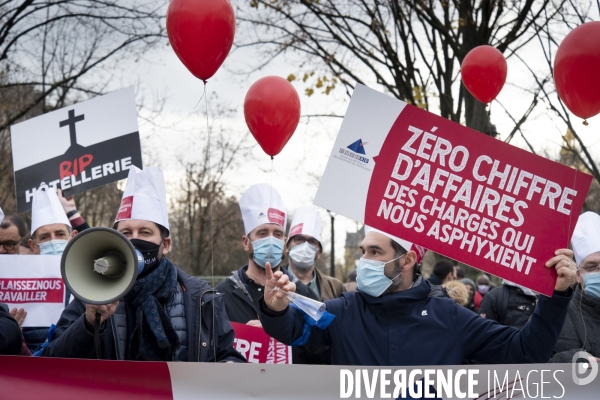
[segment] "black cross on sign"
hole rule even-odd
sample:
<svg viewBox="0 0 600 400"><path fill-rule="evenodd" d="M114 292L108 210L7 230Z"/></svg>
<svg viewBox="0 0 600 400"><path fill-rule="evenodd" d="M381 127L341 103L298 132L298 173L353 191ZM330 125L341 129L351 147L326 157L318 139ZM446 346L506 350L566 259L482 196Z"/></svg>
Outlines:
<svg viewBox="0 0 600 400"><path fill-rule="evenodd" d="M68 119L59 122L59 127L69 126L71 146L73 146L77 144L76 130L75 125L76 123L84 120L84 114L75 117L75 110L68 110Z"/></svg>

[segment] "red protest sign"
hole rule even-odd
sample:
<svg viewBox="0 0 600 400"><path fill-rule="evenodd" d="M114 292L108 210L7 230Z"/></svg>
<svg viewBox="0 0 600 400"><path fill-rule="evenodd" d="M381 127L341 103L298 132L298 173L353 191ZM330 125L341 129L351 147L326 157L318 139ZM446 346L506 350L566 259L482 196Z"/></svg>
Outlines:
<svg viewBox="0 0 600 400"><path fill-rule="evenodd" d="M250 363L281 364L292 364L291 347L284 344L267 335L262 328L252 326L239 323L230 322L235 332L234 345L237 351L241 353L246 359Z"/></svg>
<svg viewBox="0 0 600 400"><path fill-rule="evenodd" d="M592 179L589 175L525 151L433 114L371 90L363 86L357 86L314 203L386 232L412 241L438 253L550 296L556 281L556 271L544 267L544 263L553 256L556 249L567 247ZM371 129L366 128L364 119L372 123ZM358 138L362 146L352 147Z"/></svg>
<svg viewBox="0 0 600 400"><path fill-rule="evenodd" d="M62 279L46 279L42 278L32 279L4 279L0 278L0 302L19 304L22 303L62 303L64 300L64 285Z"/></svg>

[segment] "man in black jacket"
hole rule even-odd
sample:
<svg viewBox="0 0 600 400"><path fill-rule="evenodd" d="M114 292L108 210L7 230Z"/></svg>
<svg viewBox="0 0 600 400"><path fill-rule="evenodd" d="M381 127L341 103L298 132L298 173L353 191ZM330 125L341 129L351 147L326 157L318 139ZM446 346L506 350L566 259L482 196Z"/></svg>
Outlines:
<svg viewBox="0 0 600 400"><path fill-rule="evenodd" d="M156 167L148 167L142 171L131 167L123 199L115 223L115 228L129 239L144 256L145 267L131 290L120 301L100 306L85 304L78 300L72 301L64 311L57 325L55 338L44 351L43 356L75 358L91 358L150 361L170 361L245 362L244 358L233 348L234 333L225 312L222 296L215 293L207 282L189 276L175 266L166 258L171 246L169 235L164 178L161 170ZM96 313L100 313L100 353L95 352L94 327Z"/></svg>
<svg viewBox="0 0 600 400"><path fill-rule="evenodd" d="M225 306L230 321L254 326L261 327L259 316L259 300L263 296L266 279L265 263L270 262L274 270L286 274L291 281L295 280L292 276L281 264L285 242L285 236L284 232L287 214L279 193L268 184L257 184L248 189L242 196L239 202L246 234L242 238L242 243L248 255L248 264L235 271L223 282L216 286L217 291L224 294ZM293 348L292 359L294 363L320 363L329 362L320 356L325 353L313 349L307 352L302 349ZM300 281L296 281L296 289L297 293L315 300L319 300L314 292Z"/></svg>
<svg viewBox="0 0 600 400"><path fill-rule="evenodd" d="M248 255L248 264L231 273L228 279L216 286L216 290L225 295L225 306L231 321L260 327L258 301L263 295L266 278L265 263L270 262L274 271L280 270L292 280L292 275L281 265L285 243L285 236L284 232L287 216L283 202L278 192L268 184L256 184L247 190L241 197L239 202L244 224L245 234L242 238L242 244ZM297 292L304 296L319 300L313 292L304 284L297 283Z"/></svg>
<svg viewBox="0 0 600 400"><path fill-rule="evenodd" d="M576 226L571 240L577 266L576 278L578 283L573 300L569 304L568 315L557 344L554 349L555 353L551 361L561 363L574 362L573 356L584 349L590 356L595 358L596 362L600 362L600 216L592 212L586 212L580 216Z"/></svg>

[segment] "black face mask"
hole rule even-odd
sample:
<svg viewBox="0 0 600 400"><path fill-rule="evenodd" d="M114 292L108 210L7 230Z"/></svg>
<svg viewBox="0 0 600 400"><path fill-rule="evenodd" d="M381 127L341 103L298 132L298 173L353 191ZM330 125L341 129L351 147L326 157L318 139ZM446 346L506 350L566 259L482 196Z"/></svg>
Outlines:
<svg viewBox="0 0 600 400"><path fill-rule="evenodd" d="M135 248L141 252L144 258L145 267L141 275L145 275L152 271L159 265L160 261L158 253L160 248L160 244L156 244L151 242L139 239L131 239L130 241Z"/></svg>

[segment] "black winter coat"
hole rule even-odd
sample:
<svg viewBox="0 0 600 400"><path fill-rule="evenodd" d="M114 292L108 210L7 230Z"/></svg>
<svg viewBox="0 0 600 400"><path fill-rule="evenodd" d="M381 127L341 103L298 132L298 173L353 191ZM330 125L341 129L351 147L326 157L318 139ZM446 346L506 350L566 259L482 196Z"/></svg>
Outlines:
<svg viewBox="0 0 600 400"><path fill-rule="evenodd" d="M533 313L535 308L537 297L525 294L522 289L514 286L506 285L502 285L492 290L483 298L479 312L482 317L496 321L505 326L511 326L519 329L523 328Z"/></svg>
<svg viewBox="0 0 600 400"><path fill-rule="evenodd" d="M0 354L5 355L18 355L20 352L22 344L22 340L21 331L17 322L9 313L4 304L0 304Z"/></svg>
<svg viewBox="0 0 600 400"><path fill-rule="evenodd" d="M559 340L554 349L555 353L551 361L559 363L570 363L574 354L583 349L596 358L600 358L600 299L591 296L581 290L581 286L578 286L569 307L567 319L559 336Z"/></svg>
<svg viewBox="0 0 600 400"><path fill-rule="evenodd" d="M187 330L187 344L188 354L187 361L194 362L209 362L220 361L247 362L233 347L234 332L227 317L223 303L223 296L217 294L207 282L190 276L177 267L177 280L184 290L184 302ZM70 358L96 358L94 346L93 328L86 327L85 312L85 304L76 299L69 304L62 314L57 326L55 337L44 351L43 356ZM100 338L102 359L119 359L118 343L116 331L116 325L113 314L103 325Z"/></svg>
<svg viewBox="0 0 600 400"><path fill-rule="evenodd" d="M259 310L256 304L261 299L252 299L243 282L242 273L246 270L247 266L243 266L238 271L233 271L230 277L216 286L217 291L224 294L225 307L230 320L234 322L245 324L251 320L255 320L260 319L259 314ZM295 364L330 364L331 357L329 347L317 345L318 346L304 346L292 348L292 362ZM283 267L280 268L287 276L296 283L296 292L317 301L321 301L310 288L298 280L294 280L291 274Z"/></svg>
<svg viewBox="0 0 600 400"><path fill-rule="evenodd" d="M224 294L225 307L230 321L245 324L251 320L255 320L259 319L259 310L254 301L258 301L258 299L252 299L243 284L242 272L248 267L243 265L238 271L233 271L231 276L216 286L217 292ZM296 280L296 289L297 293L315 300L321 301L312 290L301 282ZM294 280L292 276L284 267L281 267L283 272L289 276L290 280Z"/></svg>

